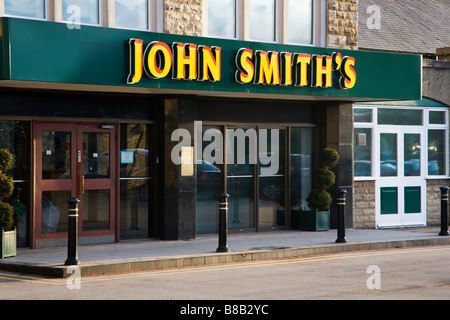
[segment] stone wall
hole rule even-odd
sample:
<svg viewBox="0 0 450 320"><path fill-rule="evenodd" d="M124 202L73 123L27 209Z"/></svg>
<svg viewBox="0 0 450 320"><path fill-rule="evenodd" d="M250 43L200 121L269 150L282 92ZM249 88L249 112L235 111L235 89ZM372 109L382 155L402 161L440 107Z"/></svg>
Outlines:
<svg viewBox="0 0 450 320"><path fill-rule="evenodd" d="M327 0L327 28L326 32L327 36L327 47L333 48L350 49L356 50L358 47L358 0Z"/></svg>
<svg viewBox="0 0 450 320"><path fill-rule="evenodd" d="M441 193L440 188L442 186L449 186L449 180L427 180L427 226L439 226L441 222L441 218L440 213L441 209L440 198Z"/></svg>
<svg viewBox="0 0 450 320"><path fill-rule="evenodd" d="M192 36L202 36L203 28L204 0L164 0L164 33L189 35Z"/></svg>
<svg viewBox="0 0 450 320"><path fill-rule="evenodd" d="M361 229L373 229L376 227L375 224L375 181L354 181L353 196L353 227Z"/></svg>

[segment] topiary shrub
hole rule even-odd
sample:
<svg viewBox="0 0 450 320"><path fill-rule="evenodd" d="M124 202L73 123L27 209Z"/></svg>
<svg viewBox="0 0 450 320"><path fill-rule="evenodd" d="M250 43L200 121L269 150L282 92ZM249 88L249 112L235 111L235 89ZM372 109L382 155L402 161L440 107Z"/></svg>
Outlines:
<svg viewBox="0 0 450 320"><path fill-rule="evenodd" d="M332 201L332 197L326 190L335 183L335 175L330 169L334 168L337 164L339 160L339 155L337 151L333 149L327 148L322 151L320 157L320 165L321 167L316 174L315 181L315 185L311 192L307 198L308 205L311 209L315 209L319 211L325 211L329 209L331 205Z"/></svg>
<svg viewBox="0 0 450 320"><path fill-rule="evenodd" d="M0 149L0 229L2 226L6 232L12 229L14 225L13 211L13 207L8 203L4 202L4 200L11 196L14 188L13 178L5 174L11 167L13 157L11 153L6 149Z"/></svg>

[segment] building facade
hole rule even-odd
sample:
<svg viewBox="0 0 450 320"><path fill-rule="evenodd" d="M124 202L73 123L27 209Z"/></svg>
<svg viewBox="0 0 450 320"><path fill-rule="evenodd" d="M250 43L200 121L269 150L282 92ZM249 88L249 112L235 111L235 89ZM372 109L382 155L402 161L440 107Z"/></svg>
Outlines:
<svg viewBox="0 0 450 320"><path fill-rule="evenodd" d="M450 43L450 28L447 23L450 11L447 1L408 1L396 2L381 0L359 0L359 48L363 50L419 54L423 56L422 97L421 101L402 101L375 103L358 103L354 105L354 164L355 170L353 227L365 228L431 226L440 224L440 186L449 186L448 109L450 102L450 62L446 61L445 49Z"/></svg>
<svg viewBox="0 0 450 320"><path fill-rule="evenodd" d="M313 177L318 168L318 153L325 147L334 148L340 155L335 184L330 191L335 196L339 187L347 190L346 220L349 228L354 224L353 202L354 186L353 104L389 100L419 100L421 96L421 55L358 51L358 2L354 0L225 1L187 0L86 1L52 0L17 1L1 0L2 53L0 106L1 146L12 151L15 159L12 171L15 183L14 202L20 245L34 248L65 244L67 236L67 200L72 196L80 199L80 243L99 243L141 238L192 239L201 234L216 233L218 228L218 196L225 191L229 194L228 227L231 232L253 232L294 228L295 215L308 210L306 198L314 185ZM335 227L337 208L334 202L331 208L331 227Z"/></svg>

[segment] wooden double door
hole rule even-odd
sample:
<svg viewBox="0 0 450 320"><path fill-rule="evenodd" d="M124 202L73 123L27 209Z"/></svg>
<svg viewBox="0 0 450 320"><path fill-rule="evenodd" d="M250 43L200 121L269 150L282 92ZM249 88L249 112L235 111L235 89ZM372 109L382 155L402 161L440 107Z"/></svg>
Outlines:
<svg viewBox="0 0 450 320"><path fill-rule="evenodd" d="M116 125L97 123L83 124L79 123L35 122L34 127L34 156L35 160L34 177L35 184L34 201L35 210L34 221L34 240L67 237L68 225L68 199L75 197L79 199L79 224L78 228L80 236L114 236L116 232L117 209L116 196L117 164Z"/></svg>

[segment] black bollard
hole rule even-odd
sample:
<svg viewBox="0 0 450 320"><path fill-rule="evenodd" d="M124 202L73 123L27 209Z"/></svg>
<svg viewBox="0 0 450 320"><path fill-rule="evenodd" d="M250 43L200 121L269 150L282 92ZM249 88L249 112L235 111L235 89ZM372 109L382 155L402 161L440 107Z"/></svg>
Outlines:
<svg viewBox="0 0 450 320"><path fill-rule="evenodd" d="M448 230L448 195L449 187L445 186L441 186L443 187L440 187L441 193L441 230L439 234L439 236L449 236L450 234Z"/></svg>
<svg viewBox="0 0 450 320"><path fill-rule="evenodd" d="M338 198L337 197L338 213L338 222L337 237L336 242L339 243L343 243L347 242L347 240L345 234L345 200L346 190L342 189L339 189Z"/></svg>
<svg viewBox="0 0 450 320"><path fill-rule="evenodd" d="M68 257L66 261L65 260L65 265L79 265L78 256L78 204L80 200L76 198L72 198L68 200L69 207L68 212Z"/></svg>
<svg viewBox="0 0 450 320"><path fill-rule="evenodd" d="M216 251L219 252L228 252L230 251L227 244L227 231L228 233L227 224L228 199L229 195L226 193L224 193L220 195L219 200L219 245Z"/></svg>

